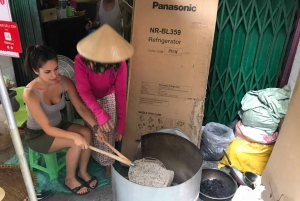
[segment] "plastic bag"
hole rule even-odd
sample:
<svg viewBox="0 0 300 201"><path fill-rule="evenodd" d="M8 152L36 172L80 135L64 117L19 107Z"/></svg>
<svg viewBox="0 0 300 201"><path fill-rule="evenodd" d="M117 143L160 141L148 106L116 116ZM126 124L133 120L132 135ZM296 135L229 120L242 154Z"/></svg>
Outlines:
<svg viewBox="0 0 300 201"><path fill-rule="evenodd" d="M280 133L276 132L272 135L269 135L264 131L254 128L245 126L239 121L236 125L235 133L237 136L250 142L255 142L263 144L270 144L274 143L277 139L279 134Z"/></svg>
<svg viewBox="0 0 300 201"><path fill-rule="evenodd" d="M286 114L290 98L290 90L288 86L281 89L279 88L268 88L263 90L255 91L251 91L246 94L243 98L241 102L242 106L238 114L242 120L243 124L246 126L248 126L262 130L266 132L271 136L276 130L280 121L284 116Z"/></svg>
<svg viewBox="0 0 300 201"><path fill-rule="evenodd" d="M223 150L227 149L228 145L235 137L232 129L224 125L217 123L212 122L207 124L206 125L203 131L201 144L200 149L201 152L203 156L203 159L209 161L216 161L221 160L224 155Z"/></svg>
<svg viewBox="0 0 300 201"><path fill-rule="evenodd" d="M250 171L251 172L261 175L269 159L271 153L273 149L274 145L266 145L257 143L253 143L240 139L234 139L229 145L226 152L228 156L232 163L232 165L242 172ZM219 162L218 167L219 168L223 167L224 165L229 166L228 162L226 157L223 157L221 161Z"/></svg>

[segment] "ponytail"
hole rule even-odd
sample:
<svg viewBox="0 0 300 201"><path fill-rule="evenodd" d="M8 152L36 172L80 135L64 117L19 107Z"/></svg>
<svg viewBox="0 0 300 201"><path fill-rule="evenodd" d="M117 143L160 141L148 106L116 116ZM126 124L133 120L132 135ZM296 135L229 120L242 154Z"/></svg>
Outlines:
<svg viewBox="0 0 300 201"><path fill-rule="evenodd" d="M26 50L26 54L24 62L24 69L27 75L35 74L34 71L39 72L39 69L46 63L51 60L53 60L58 61L57 56L53 49L43 46L36 45L34 46L29 46Z"/></svg>
<svg viewBox="0 0 300 201"><path fill-rule="evenodd" d="M31 55L34 48L34 46L29 46L26 50L26 54L24 62L24 69L26 74L29 75L34 73L33 70L33 69L30 63L30 55Z"/></svg>

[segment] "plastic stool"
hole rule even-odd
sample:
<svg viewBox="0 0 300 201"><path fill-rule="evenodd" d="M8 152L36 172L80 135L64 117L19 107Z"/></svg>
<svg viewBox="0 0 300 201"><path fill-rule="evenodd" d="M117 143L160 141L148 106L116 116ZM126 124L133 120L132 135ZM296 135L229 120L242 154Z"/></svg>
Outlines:
<svg viewBox="0 0 300 201"><path fill-rule="evenodd" d="M50 180L54 180L54 179L58 178L58 174L59 170L63 168L66 164L66 162L64 162L60 164L58 164L56 155L58 152L56 152L48 154L44 154L36 152L29 148L29 163L30 169L32 172L34 168L42 171L48 174L50 178ZM46 167L44 167L38 164L38 160L43 157L44 158ZM67 152L67 149L65 149L58 151L61 152Z"/></svg>
<svg viewBox="0 0 300 201"><path fill-rule="evenodd" d="M16 102L18 102L19 106L20 106L18 110L13 113L15 118L16 122L18 128L22 127L26 122L28 117L27 113L26 106L23 99L23 92L25 88L24 86L15 88L17 95L14 97ZM8 125L8 123L6 119L4 122L5 125Z"/></svg>

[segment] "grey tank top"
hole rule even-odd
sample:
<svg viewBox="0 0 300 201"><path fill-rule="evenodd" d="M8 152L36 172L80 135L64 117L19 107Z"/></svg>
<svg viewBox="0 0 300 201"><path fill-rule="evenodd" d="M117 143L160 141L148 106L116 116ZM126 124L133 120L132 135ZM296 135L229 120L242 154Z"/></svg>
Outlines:
<svg viewBox="0 0 300 201"><path fill-rule="evenodd" d="M53 105L49 105L45 103L41 94L33 88L25 87L26 90L30 90L37 94L41 100L41 106L44 112L48 118L50 122L51 126L57 126L62 120L62 119L60 111L61 110L65 107L66 104L65 99L65 85L64 78L62 75L62 95L61 99L58 103ZM32 116L29 110L26 105L27 114L28 114L27 124L27 128L34 130L40 130L41 128L40 126Z"/></svg>
<svg viewBox="0 0 300 201"><path fill-rule="evenodd" d="M103 7L103 0L101 0L99 10L100 27L101 25L107 24L109 25L116 31L121 35L123 34L122 17L122 13L119 6L119 1L117 0L115 0L115 7L110 11L105 11Z"/></svg>

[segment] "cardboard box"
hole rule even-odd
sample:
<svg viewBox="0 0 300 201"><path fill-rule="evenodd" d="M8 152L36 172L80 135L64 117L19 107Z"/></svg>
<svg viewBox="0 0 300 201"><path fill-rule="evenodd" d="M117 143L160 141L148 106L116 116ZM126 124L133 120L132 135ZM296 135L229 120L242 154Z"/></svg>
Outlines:
<svg viewBox="0 0 300 201"><path fill-rule="evenodd" d="M208 75L216 21L218 4L218 0L191 0L187 2L183 0L139 0L134 2L134 13L133 20L132 41L135 51L134 55L130 61L129 86L127 116L126 133L124 137L122 150L125 155L132 160L141 135L153 132L164 127L175 127L180 129L189 135L193 143L200 147L200 142L202 122Z"/></svg>
<svg viewBox="0 0 300 201"><path fill-rule="evenodd" d="M54 20L58 19L57 18L57 13L56 8L52 8L50 9L40 10L40 14L41 20L42 22L46 22Z"/></svg>
<svg viewBox="0 0 300 201"><path fill-rule="evenodd" d="M266 189L263 193L263 197L264 201L272 201L276 200L285 201L300 201L300 195L299 186L300 176L299 172L300 168L300 123L299 125L300 119L300 75L298 77L291 100L289 105L288 110L283 122L279 136L276 143L269 160L262 175L262 182Z"/></svg>

